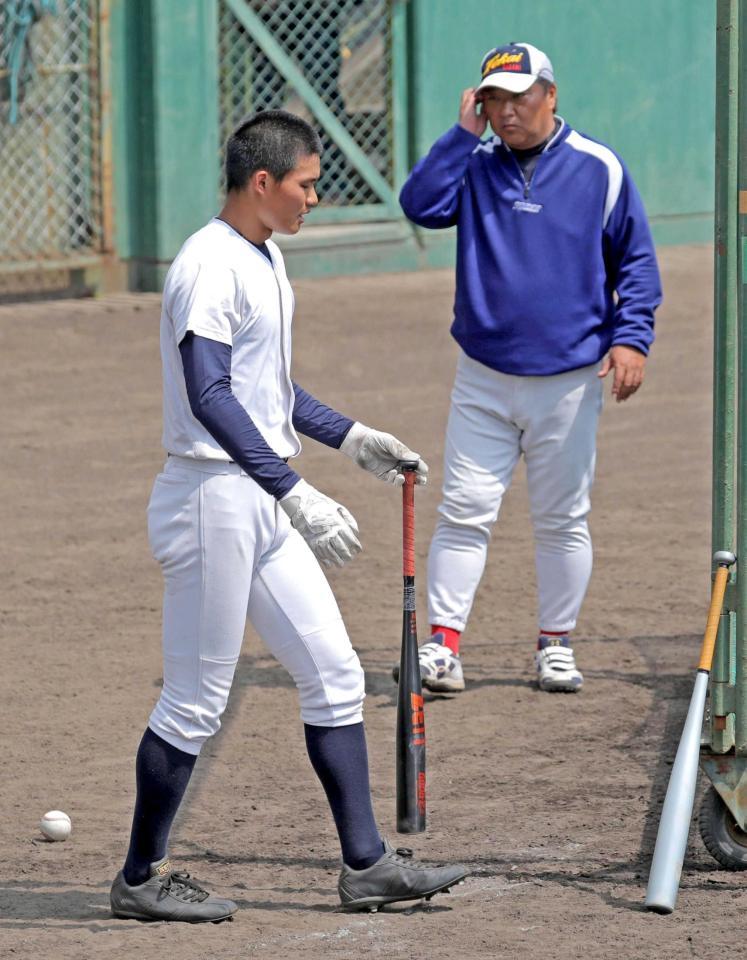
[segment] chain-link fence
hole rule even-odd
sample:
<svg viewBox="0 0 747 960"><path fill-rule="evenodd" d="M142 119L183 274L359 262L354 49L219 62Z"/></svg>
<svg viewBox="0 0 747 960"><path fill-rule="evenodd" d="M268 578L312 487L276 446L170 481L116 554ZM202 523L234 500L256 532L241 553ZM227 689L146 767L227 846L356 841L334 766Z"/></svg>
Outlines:
<svg viewBox="0 0 747 960"><path fill-rule="evenodd" d="M94 0L4 0L0 5L0 198L0 264L7 281L8 268L30 269L33 264L76 260L101 248L101 212L98 3Z"/></svg>
<svg viewBox="0 0 747 960"><path fill-rule="evenodd" d="M109 101L106 78L110 13L110 0L0 0L0 296L64 288L73 271L100 264L103 253L113 251L113 206L109 139L102 143L102 131L107 129ZM243 118L261 109L284 108L307 118L321 134L324 149L318 221L374 219L391 213L393 180L392 37L394 0L217 0L219 45L218 82L220 135L222 144ZM223 189L222 155L216 159L216 175ZM122 28L118 20L117 51L123 50ZM149 51L140 51L143 69L147 71ZM119 163L128 162L121 150L114 153ZM129 210L122 208L120 215L126 225ZM126 92L116 89L113 96L123 98Z"/></svg>
<svg viewBox="0 0 747 960"><path fill-rule="evenodd" d="M390 0L242 0L282 51L292 68L299 70L309 87L363 152L374 169L391 185L392 180ZM283 108L305 117L319 130L320 125L309 105L307 91L290 81L259 34L251 35L225 0L219 0L219 62L220 128L222 144L244 117L258 110ZM328 131L321 130L324 147L322 175L318 185L322 212L325 207L357 206L380 203L381 197ZM225 187L221 168L221 192Z"/></svg>

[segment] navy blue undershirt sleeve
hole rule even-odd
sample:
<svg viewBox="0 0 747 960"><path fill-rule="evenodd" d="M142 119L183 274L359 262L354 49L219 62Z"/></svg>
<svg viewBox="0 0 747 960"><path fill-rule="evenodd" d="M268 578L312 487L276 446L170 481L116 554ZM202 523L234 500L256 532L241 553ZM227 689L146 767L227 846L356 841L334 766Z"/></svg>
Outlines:
<svg viewBox="0 0 747 960"><path fill-rule="evenodd" d="M354 421L320 402L297 384L293 381L293 386L295 394L295 402L293 414L293 425L299 432L328 446L338 449L352 426Z"/></svg>
<svg viewBox="0 0 747 960"><path fill-rule="evenodd" d="M188 397L192 413L218 443L266 492L280 500L301 478L269 446L245 409L231 391L231 347L223 343L195 335L189 332L179 345Z"/></svg>

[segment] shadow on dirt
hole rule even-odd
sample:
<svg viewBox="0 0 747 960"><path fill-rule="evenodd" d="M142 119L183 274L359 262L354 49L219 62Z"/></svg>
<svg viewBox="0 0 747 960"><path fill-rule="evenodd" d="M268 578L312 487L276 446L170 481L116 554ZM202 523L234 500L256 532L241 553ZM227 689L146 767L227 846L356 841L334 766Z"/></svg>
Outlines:
<svg viewBox="0 0 747 960"><path fill-rule="evenodd" d="M622 743L618 740L614 749L622 750L648 772L650 785L635 862L614 864L576 873L550 869L521 873L530 882L555 883L594 893L610 905L636 910L640 909L657 830L660 811L688 706L694 675L688 661L681 658L681 651L697 651L699 638L691 636L642 636L625 641L634 647L646 669L584 670L587 682L611 681L618 685L622 697L627 686L644 687L652 692L652 704L647 714L632 724L629 733ZM293 688L293 682L283 667L268 656L244 656L239 661L230 702L224 718L224 727L240 714L243 697L252 688ZM330 861L298 857L224 857L194 848L193 858L236 863L262 863L322 869L336 867ZM373 668L366 672L367 692L377 699L376 708L390 708L396 704L396 686L388 669ZM467 692L492 687L518 688L539 693L528 677L506 677L502 666L503 676L483 674L468 679ZM508 872L516 860L487 860L466 857L465 862L481 875L505 874L512 879L518 874ZM710 885L713 881L706 877L701 883L693 877L719 871L716 865L709 869L699 862L687 862L683 874L683 884L689 888ZM620 883L641 885L641 902L619 897L605 887ZM449 702L460 697L427 695L434 709L449 709ZM203 764L190 792L208 777L208 764ZM718 882L721 889L744 890L742 882L726 883ZM265 909L294 909L286 904L268 904Z"/></svg>

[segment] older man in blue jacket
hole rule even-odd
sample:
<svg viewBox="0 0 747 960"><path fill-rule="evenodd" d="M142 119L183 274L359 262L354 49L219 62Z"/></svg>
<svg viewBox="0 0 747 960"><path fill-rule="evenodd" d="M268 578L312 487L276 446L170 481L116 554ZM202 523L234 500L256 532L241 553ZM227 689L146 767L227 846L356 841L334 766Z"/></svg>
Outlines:
<svg viewBox="0 0 747 960"><path fill-rule="evenodd" d="M540 690L577 691L583 683L570 640L591 575L592 549L587 522L594 471L597 423L602 404L602 378L613 373L612 395L620 402L635 394L642 382L661 290L654 248L641 198L622 160L608 147L574 130L556 113L557 93L551 61L529 43L513 43L492 49L482 60L480 84L462 94L458 124L445 133L412 171L399 196L406 215L418 225L436 229L457 225L456 297L451 332L461 348L446 435L443 499L427 565L431 639L420 648L421 675L428 690L457 692L465 687L458 646L483 572L492 528L519 458L525 457L536 553L539 637L534 658ZM482 140L489 124L495 136Z"/></svg>

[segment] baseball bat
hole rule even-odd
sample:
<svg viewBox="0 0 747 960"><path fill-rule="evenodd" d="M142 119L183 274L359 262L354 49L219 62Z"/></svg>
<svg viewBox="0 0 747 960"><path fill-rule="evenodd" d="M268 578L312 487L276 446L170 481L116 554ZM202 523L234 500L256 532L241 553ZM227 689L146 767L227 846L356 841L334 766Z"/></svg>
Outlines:
<svg viewBox="0 0 747 960"><path fill-rule="evenodd" d="M734 554L719 550L713 557L717 567L711 594L711 599L698 669L685 723L672 769L662 810L645 899L645 909L664 914L671 913L675 906L686 849L696 790L703 719L708 682L719 623L730 567L736 560Z"/></svg>
<svg viewBox="0 0 747 960"><path fill-rule="evenodd" d="M424 705L418 657L415 590L414 532L414 492L417 461L403 461L400 465L404 473L403 500L403 619L397 705L396 752L397 832L402 833L416 833L425 831L426 819L426 797L425 774L426 759Z"/></svg>

